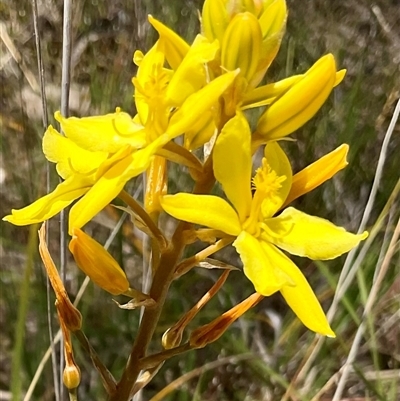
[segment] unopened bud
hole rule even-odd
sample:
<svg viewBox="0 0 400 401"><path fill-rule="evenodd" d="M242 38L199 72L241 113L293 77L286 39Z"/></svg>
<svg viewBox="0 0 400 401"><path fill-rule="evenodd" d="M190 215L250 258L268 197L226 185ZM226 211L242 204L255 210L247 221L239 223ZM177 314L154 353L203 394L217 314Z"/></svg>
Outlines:
<svg viewBox="0 0 400 401"><path fill-rule="evenodd" d="M81 376L80 370L78 366L74 364L69 364L71 365L66 365L63 372L63 382L66 387L70 390L77 388L80 384Z"/></svg>
<svg viewBox="0 0 400 401"><path fill-rule="evenodd" d="M69 244L69 248L79 268L94 282L100 287L113 295L117 295L125 293L129 288L129 283L125 274L115 259L99 243L79 229L75 228L72 231L73 237Z"/></svg>
<svg viewBox="0 0 400 401"><path fill-rule="evenodd" d="M236 14L229 24L224 36L222 44L221 56L222 66L230 71L240 68L240 76L244 77L248 83L251 80L257 68L261 51L261 47L262 35L260 26L256 17L248 12Z"/></svg>
<svg viewBox="0 0 400 401"><path fill-rule="evenodd" d="M63 300L56 299L56 306L68 330L73 332L81 329L82 325L82 316L78 309L68 300L61 299Z"/></svg>
<svg viewBox="0 0 400 401"><path fill-rule="evenodd" d="M82 317L78 309L74 306L70 300L63 283L58 273L58 271L52 259L47 247L45 237L45 224L44 222L39 232L39 251L48 276L50 282L56 296L56 306L61 319L62 319L68 330L75 331L80 330L82 323Z"/></svg>
<svg viewBox="0 0 400 401"><path fill-rule="evenodd" d="M332 54L328 54L317 61L309 70L300 81L296 83L283 95L270 106L259 119L254 140L258 140L261 136L265 141L278 139L290 134L300 127L313 117L328 97L336 81L336 67L334 58Z"/></svg>
<svg viewBox="0 0 400 401"><path fill-rule="evenodd" d="M249 309L254 306L264 298L264 297L256 292L246 299L208 324L201 327L195 330L191 333L189 341L191 346L194 348L202 348L220 338L229 327L235 321Z"/></svg>

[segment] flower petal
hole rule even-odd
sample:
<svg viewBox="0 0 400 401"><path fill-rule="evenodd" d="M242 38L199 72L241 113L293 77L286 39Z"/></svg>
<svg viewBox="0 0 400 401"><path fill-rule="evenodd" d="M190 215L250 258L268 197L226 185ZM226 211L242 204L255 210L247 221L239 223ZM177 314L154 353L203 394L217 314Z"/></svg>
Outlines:
<svg viewBox="0 0 400 401"><path fill-rule="evenodd" d="M165 56L169 64L173 70L176 70L188 52L190 48L188 44L178 35L172 30L156 19L149 15L148 19L151 25L156 29L160 36L160 38L163 42L163 44L165 51Z"/></svg>
<svg viewBox="0 0 400 401"><path fill-rule="evenodd" d="M10 215L4 217L3 220L18 226L23 226L45 221L56 215L56 214L69 205L76 199L82 196L89 190L93 183L93 177L81 176L75 175L68 178L68 179L57 186L54 191L40 198L33 203L21 209L17 210L13 209Z"/></svg>
<svg viewBox="0 0 400 401"><path fill-rule="evenodd" d="M349 251L368 236L367 232L358 235L347 232L344 228L336 226L327 220L317 217L308 215L293 208L289 207L283 211L280 216L264 221L274 235L267 239L284 250L294 255L303 256L316 260L326 260L335 258Z"/></svg>
<svg viewBox="0 0 400 401"><path fill-rule="evenodd" d="M98 151L112 153L116 152L119 148L127 144L131 145L134 149L142 148L146 143L146 139L143 127L133 122L132 118L128 114L121 111L117 108L117 112L104 115L79 118L74 117L64 118L58 110L55 114L55 118L60 124L62 129L66 136L82 148L94 152Z"/></svg>
<svg viewBox="0 0 400 401"><path fill-rule="evenodd" d="M123 188L126 182L127 181L121 181L121 176L133 161L133 155L129 155L120 160L104 173L90 189L83 198L78 201L71 209L69 215L69 234L72 235L73 229L82 227L89 221L116 197Z"/></svg>
<svg viewBox="0 0 400 401"><path fill-rule="evenodd" d="M283 272L280 268L281 263L286 263L286 257L277 249L271 246L264 248L263 244L250 234L243 230L233 244L239 254L243 264L244 272L247 277L253 284L257 292L265 296L269 296L278 291L287 285L293 285L293 281L290 276Z"/></svg>
<svg viewBox="0 0 400 401"><path fill-rule="evenodd" d="M169 141L168 136L162 135L146 147L135 152L129 152L129 146L123 148L113 156L113 162L109 159L100 167L96 176L97 181L84 197L75 204L71 209L69 216L69 234L73 228L80 228L90 220L117 196L123 188L126 182L132 178L137 176L147 169L155 152Z"/></svg>
<svg viewBox="0 0 400 401"><path fill-rule="evenodd" d="M295 199L311 191L331 178L339 171L346 167L348 165L346 158L349 148L348 144L343 144L333 151L322 157L293 176L292 186L284 204L283 207L287 205Z"/></svg>
<svg viewBox="0 0 400 401"><path fill-rule="evenodd" d="M242 229L237 215L234 209L224 200L216 196L208 195L198 195L182 193L174 195L168 195L161 198L160 202L163 209L169 214L177 219L201 225L225 232L230 235L238 235Z"/></svg>
<svg viewBox="0 0 400 401"><path fill-rule="evenodd" d="M187 98L181 107L172 115L166 134L172 139L183 133L187 130L200 119L203 118L205 113L215 106L219 98L232 83L235 79L239 72L239 69L231 72L226 73L210 82L210 83Z"/></svg>
<svg viewBox="0 0 400 401"><path fill-rule="evenodd" d="M291 279L292 285L285 285L280 289L281 293L290 307L293 311L306 327L315 332L332 337L336 336L330 327L326 317L322 308L312 289L304 276L297 266L282 252L274 246L265 242L261 242L265 253L272 255L276 264L274 265Z"/></svg>
<svg viewBox="0 0 400 401"><path fill-rule="evenodd" d="M268 200L262 204L263 216L273 216L281 207L285 201L292 186L292 169L288 158L285 153L277 142L271 141L265 146L264 154L268 164L275 173L280 177L286 177L286 179L281 182L281 186L274 197L274 201Z"/></svg>
<svg viewBox="0 0 400 401"><path fill-rule="evenodd" d="M250 108L263 106L268 105L275 101L278 96L281 96L287 91L296 83L300 81L303 77L303 75L294 75L280 81L258 87L249 91L244 94L242 106L242 110Z"/></svg>
<svg viewBox="0 0 400 401"><path fill-rule="evenodd" d="M250 213L251 201L251 174L252 166L251 143L251 132L247 121L242 113L238 113L235 117L229 120L225 125L217 139L213 153L214 171L215 177L221 184L225 193L239 214L239 218L242 223Z"/></svg>
<svg viewBox="0 0 400 401"><path fill-rule="evenodd" d="M107 159L109 153L103 152L95 152L89 151L80 147L70 139L62 135L50 125L44 135L42 144L43 152L49 161L57 164L56 168L58 173L62 178L66 179L72 175L77 173L82 174L88 174L94 171L101 163Z"/></svg>
<svg viewBox="0 0 400 401"><path fill-rule="evenodd" d="M219 45L217 41L211 43L204 37L200 35L197 35L192 45L171 79L167 89L165 103L174 107L180 107L186 98L200 89L207 83L207 77L205 64L214 59L219 48Z"/></svg>

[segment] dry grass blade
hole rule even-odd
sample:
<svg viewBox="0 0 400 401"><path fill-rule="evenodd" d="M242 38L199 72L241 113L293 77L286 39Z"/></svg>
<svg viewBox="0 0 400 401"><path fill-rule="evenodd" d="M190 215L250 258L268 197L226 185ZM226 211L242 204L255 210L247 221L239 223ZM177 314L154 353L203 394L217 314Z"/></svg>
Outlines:
<svg viewBox="0 0 400 401"><path fill-rule="evenodd" d="M400 234L400 219L399 219L384 259L381 266L376 266L379 272L369 294L363 315L363 319L365 319L367 314L371 311L372 307L375 303L378 291L387 272L393 256L394 256ZM342 368L341 376L332 401L339 401L342 395L344 388L357 354L362 337L364 333L365 326L365 322L364 320L358 329L346 361Z"/></svg>
<svg viewBox="0 0 400 401"><path fill-rule="evenodd" d="M206 371L218 368L220 366L228 364L233 364L241 361L253 359L256 357L251 354L245 354L222 358L216 361L210 362L183 375L177 379L173 381L148 401L160 401L173 391L177 389L183 385L188 381L205 373Z"/></svg>
<svg viewBox="0 0 400 401"><path fill-rule="evenodd" d="M374 180L368 200L358 232L363 232L365 228L375 202L376 195L383 175L383 169L388 151L389 143L399 117L400 109L400 100L398 100L390 123L385 135L380 154ZM329 321L331 322L337 311L340 300L350 284L352 280L347 279L352 276L354 277L359 264L353 263L357 251L357 247L348 254L340 276L335 295L330 308L327 314ZM316 337L312 346L313 350L296 376L296 378L292 385L296 382L300 382L304 380L310 370L320 351L325 340L325 337ZM287 400L292 386L291 386L286 393L282 400L283 401ZM397 189L398 184L395 189Z"/></svg>

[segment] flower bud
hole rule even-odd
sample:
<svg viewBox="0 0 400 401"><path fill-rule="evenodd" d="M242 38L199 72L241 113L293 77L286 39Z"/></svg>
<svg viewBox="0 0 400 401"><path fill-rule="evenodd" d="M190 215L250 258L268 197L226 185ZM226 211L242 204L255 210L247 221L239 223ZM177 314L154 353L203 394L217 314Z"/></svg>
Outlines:
<svg viewBox="0 0 400 401"><path fill-rule="evenodd" d="M317 61L309 70L300 81L296 83L267 109L259 119L255 135L252 139L257 140L263 138L264 142L281 138L290 134L303 125L313 117L328 97L336 81L336 67L334 58L332 54L328 54Z"/></svg>
<svg viewBox="0 0 400 401"><path fill-rule="evenodd" d="M51 257L46 244L45 235L45 225L44 222L39 232L39 251L52 287L56 296L56 305L60 318L63 322L68 330L75 331L80 330L82 325L82 317L79 311L72 303L69 298L62 281L59 275L56 267Z"/></svg>
<svg viewBox="0 0 400 401"><path fill-rule="evenodd" d="M63 372L63 382L67 389L71 390L76 388L80 385L81 375L80 370L78 366L74 364L70 364L72 365L66 365Z"/></svg>
<svg viewBox="0 0 400 401"><path fill-rule="evenodd" d="M223 38L222 47L221 59L223 67L230 71L240 68L240 75L244 77L248 83L253 76L257 68L261 51L261 45L262 35L260 26L256 17L248 12L236 14L229 24Z"/></svg>
<svg viewBox="0 0 400 401"><path fill-rule="evenodd" d="M222 0L205 0L202 11L202 29L204 34L211 42L217 39L221 43L226 29L230 20L226 6L226 1Z"/></svg>
<svg viewBox="0 0 400 401"><path fill-rule="evenodd" d="M126 292L129 288L129 283L125 274L115 259L105 250L103 246L79 229L75 228L72 231L73 237L69 244L69 248L79 268L94 282L100 287L106 291L114 295L118 295Z"/></svg>
<svg viewBox="0 0 400 401"><path fill-rule="evenodd" d="M248 310L262 300L264 297L258 293L254 293L249 297L211 322L195 330L191 333L189 341L191 346L194 348L203 348L208 344L215 341L222 336L229 326Z"/></svg>

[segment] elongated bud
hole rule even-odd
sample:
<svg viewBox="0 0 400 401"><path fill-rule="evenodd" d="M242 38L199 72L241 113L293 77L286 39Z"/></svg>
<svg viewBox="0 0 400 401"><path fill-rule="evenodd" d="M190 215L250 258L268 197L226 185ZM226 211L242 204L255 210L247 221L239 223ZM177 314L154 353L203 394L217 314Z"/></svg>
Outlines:
<svg viewBox="0 0 400 401"><path fill-rule="evenodd" d="M254 74L257 68L261 51L261 45L262 35L260 26L256 17L248 12L236 14L229 25L223 37L221 59L223 67L230 71L240 68L240 75L244 77L248 83Z"/></svg>
<svg viewBox="0 0 400 401"><path fill-rule="evenodd" d="M62 319L67 329L73 331L80 330L82 323L82 317L78 309L71 302L55 265L48 250L45 239L45 225L44 222L39 232L39 251L48 276L51 284L56 296L56 306L61 319Z"/></svg>
<svg viewBox="0 0 400 401"><path fill-rule="evenodd" d="M230 18L226 6L226 1L222 0L205 0L202 11L202 27L203 33L211 42L217 39L221 43L226 29L228 25Z"/></svg>
<svg viewBox="0 0 400 401"><path fill-rule="evenodd" d="M202 348L220 338L229 327L235 321L248 310L262 300L264 297L258 293L254 293L248 298L208 324L201 327L195 330L191 333L189 341L191 346L194 348Z"/></svg>
<svg viewBox="0 0 400 401"><path fill-rule="evenodd" d="M105 250L103 246L79 229L75 228L72 231L73 237L69 244L69 248L79 268L94 282L100 287L106 291L114 295L118 295L126 292L129 288L129 283L125 274L115 259Z"/></svg>
<svg viewBox="0 0 400 401"><path fill-rule="evenodd" d="M229 270L225 270L215 284L211 288L196 304L196 305L187 312L183 316L179 321L165 332L162 338L162 344L165 349L170 349L179 346L181 342L183 335L184 330L191 321L210 300L221 288L225 282L230 272Z"/></svg>
<svg viewBox="0 0 400 401"><path fill-rule="evenodd" d="M332 54L328 54L317 61L304 76L301 80L296 83L282 96L275 101L264 113L259 119L255 135L253 139L257 140L261 138L265 141L278 139L288 135L295 131L313 117L328 97L333 87L336 80L336 68L334 58Z"/></svg>
<svg viewBox="0 0 400 401"><path fill-rule="evenodd" d="M287 16L286 0L277 0L275 1L265 1L258 21L260 25L262 33L262 48L259 62L256 73L254 75L250 83L250 87L255 87L260 83L271 63L277 55L285 31Z"/></svg>

